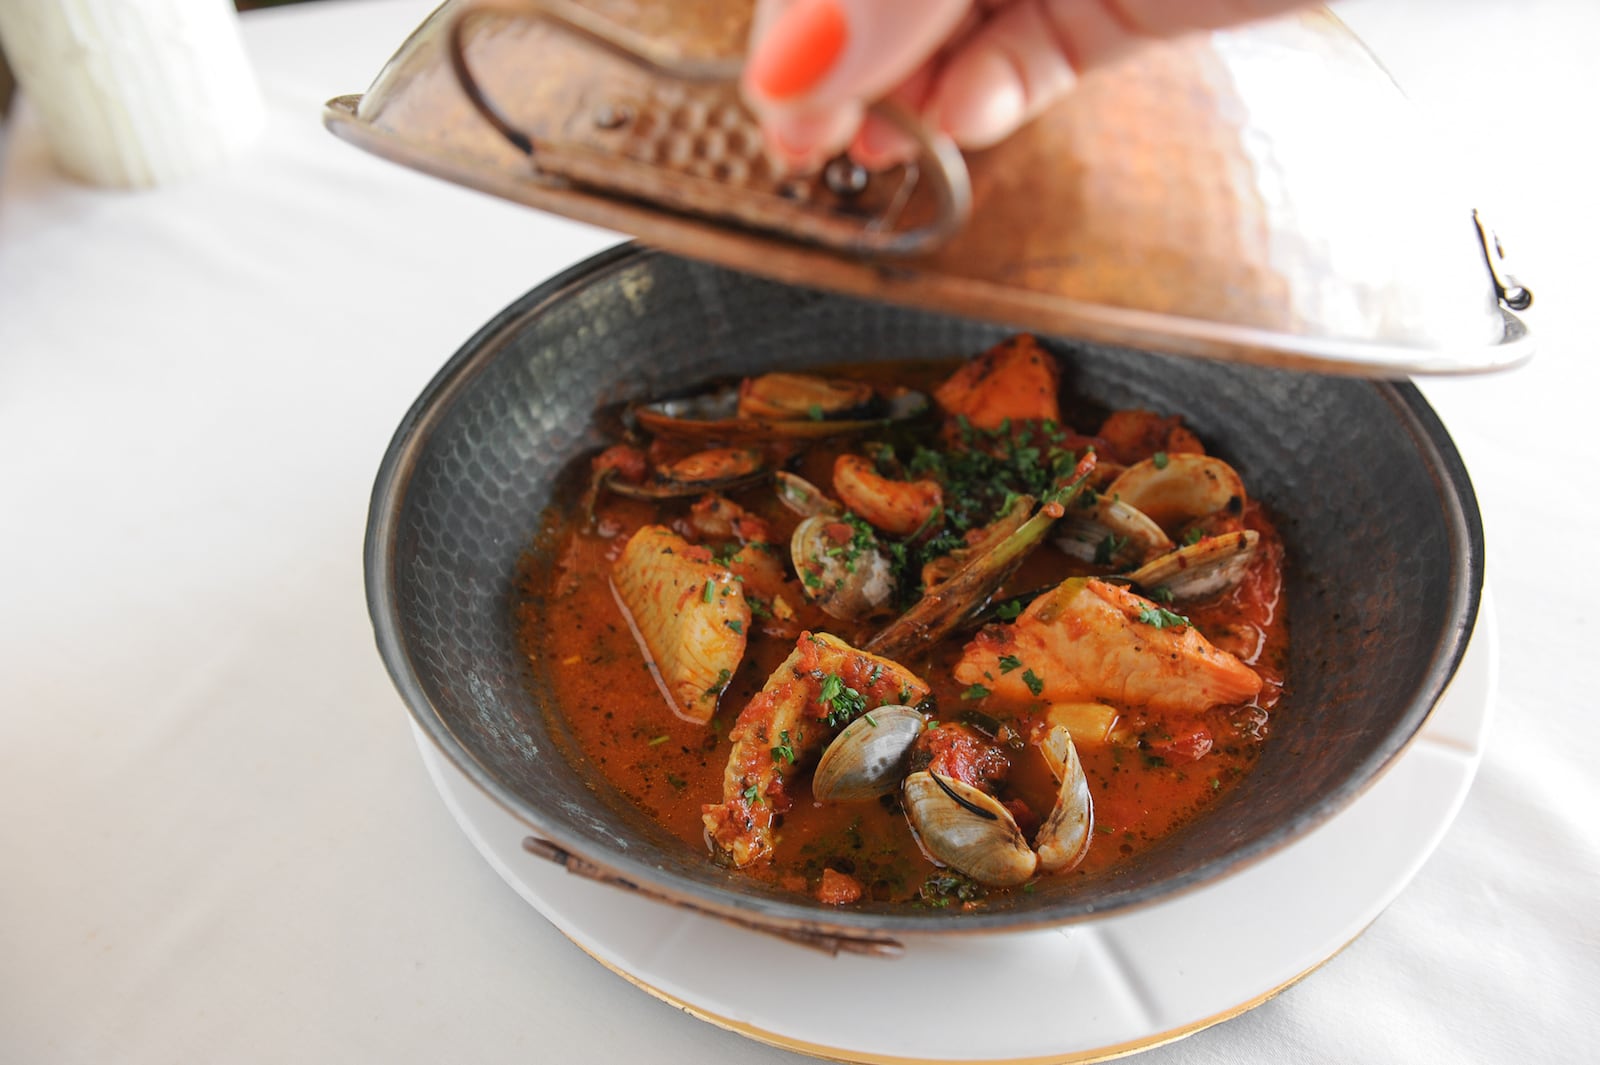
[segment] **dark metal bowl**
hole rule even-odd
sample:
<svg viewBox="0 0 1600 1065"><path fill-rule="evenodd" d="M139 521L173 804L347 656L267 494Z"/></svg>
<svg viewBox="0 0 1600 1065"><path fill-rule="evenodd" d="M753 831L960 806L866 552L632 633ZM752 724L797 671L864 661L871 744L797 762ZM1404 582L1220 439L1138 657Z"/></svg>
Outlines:
<svg viewBox="0 0 1600 1065"><path fill-rule="evenodd" d="M771 928L845 938L1038 927L1147 904L1224 875L1305 834L1367 787L1412 739L1454 672L1479 607L1484 549L1476 502L1461 460L1438 420L1411 384L1316 376L1049 340L1067 368L1066 387L1107 406L1142 406L1179 413L1243 478L1276 517L1287 545L1292 655L1288 691L1255 769L1215 806L1170 839L1096 879L1063 878L971 914L870 904L833 909L724 869L654 826L585 762L549 706L551 679L518 652L514 614L517 574L563 465L606 442L594 413L608 403L675 392L699 378L846 361L973 355L1006 334L1002 328L796 288L630 246L608 251L536 288L489 323L456 354L424 391L397 431L374 486L366 548L367 595L381 653L414 718L453 763L546 842L543 853L668 900Z"/></svg>

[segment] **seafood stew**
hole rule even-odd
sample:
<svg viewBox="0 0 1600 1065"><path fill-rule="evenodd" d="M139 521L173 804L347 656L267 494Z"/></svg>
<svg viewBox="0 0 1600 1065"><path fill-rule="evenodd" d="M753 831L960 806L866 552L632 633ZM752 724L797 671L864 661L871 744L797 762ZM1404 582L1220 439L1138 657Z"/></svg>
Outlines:
<svg viewBox="0 0 1600 1065"><path fill-rule="evenodd" d="M522 647L552 677L553 707L589 761L645 814L708 861L831 906L883 903L974 910L1049 883L1094 878L1154 846L1227 793L1259 757L1289 662L1280 541L1272 520L1238 476L1171 412L1095 410L1086 398L1063 393L1056 358L1026 335L1003 342L963 363L882 363L822 374L771 372L683 400L633 408L626 437L592 457L584 500L550 508L554 561L523 601Z"/></svg>

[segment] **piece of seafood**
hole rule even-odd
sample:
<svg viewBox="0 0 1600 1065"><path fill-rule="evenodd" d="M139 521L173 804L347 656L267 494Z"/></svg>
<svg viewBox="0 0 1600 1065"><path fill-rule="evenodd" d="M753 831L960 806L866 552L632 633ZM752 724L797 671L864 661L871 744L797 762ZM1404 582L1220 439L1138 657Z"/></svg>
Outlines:
<svg viewBox="0 0 1600 1065"><path fill-rule="evenodd" d="M821 516L833 518L841 517L845 512L843 508L820 489L803 478L787 471L780 470L775 472L774 477L777 498L788 510L802 517Z"/></svg>
<svg viewBox="0 0 1600 1065"><path fill-rule="evenodd" d="M986 625L967 646L953 673L962 684L982 686L1000 705L1086 701L1101 701L1127 708L1198 713L1213 706L1248 702L1260 692L1262 679L1242 661L1210 644L1184 618L1126 589L1094 578L1071 578L1031 603L1013 624Z"/></svg>
<svg viewBox="0 0 1600 1065"><path fill-rule="evenodd" d="M928 526L942 514L943 494L941 486L934 480L902 481L878 474L871 459L861 455L845 453L836 459L833 471L833 487L838 498L845 507L877 529L897 538L909 537Z"/></svg>
<svg viewBox="0 0 1600 1065"><path fill-rule="evenodd" d="M901 787L905 812L925 852L938 863L949 866L986 885L1004 887L1020 885L1030 879L1038 868L1038 859L1010 812L994 797L959 780L949 780L923 769L908 776Z"/></svg>
<svg viewBox="0 0 1600 1065"><path fill-rule="evenodd" d="M808 420L835 419L868 416L876 399L876 393L872 385L864 381L826 378L814 375L788 372L775 372L744 379L739 385L735 416L741 419Z"/></svg>
<svg viewBox="0 0 1600 1065"><path fill-rule="evenodd" d="M1060 373L1054 357L1040 346L1034 336L1019 334L1000 342L965 364L935 390L934 400L948 417L963 417L970 426L980 429L998 429L1006 422L1039 421L1060 422L1059 389Z"/></svg>
<svg viewBox="0 0 1600 1065"><path fill-rule="evenodd" d="M1137 587L1152 592L1163 590L1178 602L1199 599L1236 586L1244 577L1257 553L1260 537L1254 530L1243 530L1204 538L1156 557L1127 575Z"/></svg>
<svg viewBox="0 0 1600 1065"><path fill-rule="evenodd" d="M1158 452L1173 454L1183 453L1204 454L1206 449L1196 435L1183 424L1181 415L1162 416L1150 410L1129 408L1114 411L1103 421L1096 435L1103 443L1109 454L1105 457L1110 461L1126 465L1146 459Z"/></svg>
<svg viewBox="0 0 1600 1065"><path fill-rule="evenodd" d="M1233 515L1241 514L1247 497L1240 475L1225 461L1201 454L1162 454L1131 465L1104 489L1103 493L1139 510L1170 535L1188 521L1224 511Z"/></svg>
<svg viewBox="0 0 1600 1065"><path fill-rule="evenodd" d="M896 791L906 774L911 749L926 728L927 717L912 707L889 705L864 713L852 722L830 743L817 762L812 781L813 798L821 802L864 801Z"/></svg>
<svg viewBox="0 0 1600 1065"><path fill-rule="evenodd" d="M1086 562L1131 570L1153 555L1172 550L1172 542L1159 525L1126 501L1102 493L1085 494L1063 516L1052 533L1051 541L1063 553Z"/></svg>
<svg viewBox="0 0 1600 1065"><path fill-rule="evenodd" d="M702 724L713 716L719 698L743 657L751 614L740 584L726 567L715 562L709 549L694 545L663 526L651 525L641 528L627 543L612 570L613 588L656 681L675 715Z"/></svg>
<svg viewBox="0 0 1600 1065"><path fill-rule="evenodd" d="M1036 546L1043 541L1056 520L1070 504L1095 466L1095 455L1090 451L1080 459L1070 480L1013 532L984 546L942 583L926 590L920 600L866 643L868 650L897 659L939 641L984 605ZM1013 505L1031 509L1034 501L1024 496Z"/></svg>
<svg viewBox="0 0 1600 1065"><path fill-rule="evenodd" d="M720 440L728 443L818 440L869 431L889 423L914 418L930 408L927 396L914 390L896 387L877 388L850 381L836 381L805 374L773 373L690 396L636 405L630 409L630 416L641 428L668 439Z"/></svg>
<svg viewBox="0 0 1600 1065"><path fill-rule="evenodd" d="M601 475L600 485L617 494L636 499L659 500L690 497L709 492L726 492L757 483L771 473L762 451L751 448L715 448L693 453L671 463L655 466L636 482L611 469Z"/></svg>
<svg viewBox="0 0 1600 1065"><path fill-rule="evenodd" d="M708 845L742 867L771 854L776 816L790 804L786 780L811 762L832 730L870 710L889 705L914 706L926 699L930 687L919 677L893 661L855 649L831 634L806 632L797 641L794 649L740 714L729 736L733 745L724 774L722 802L701 807Z"/></svg>
<svg viewBox="0 0 1600 1065"><path fill-rule="evenodd" d="M1056 872L1076 866L1088 852L1093 826L1093 807L1086 776L1078 757L1071 733L1066 727L1058 725L1051 728L1039 745L1039 749L1059 782L1058 795L1052 811L1036 834L1034 843L1040 867L1044 872Z"/></svg>
<svg viewBox="0 0 1600 1065"><path fill-rule="evenodd" d="M887 612L896 586L894 568L889 558L880 548L869 528L840 519L816 516L804 519L792 534L790 544L791 557L805 594L830 616L842 620L856 621Z"/></svg>

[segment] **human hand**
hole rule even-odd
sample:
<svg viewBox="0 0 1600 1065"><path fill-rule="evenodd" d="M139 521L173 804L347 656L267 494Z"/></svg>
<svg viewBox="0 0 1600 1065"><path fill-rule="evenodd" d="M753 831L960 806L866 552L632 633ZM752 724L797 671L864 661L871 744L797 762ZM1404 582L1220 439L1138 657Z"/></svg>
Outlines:
<svg viewBox="0 0 1600 1065"><path fill-rule="evenodd" d="M907 136L865 110L870 102L889 97L968 150L990 146L1010 134L1072 88L1080 72L1121 55L1145 40L1237 24L1306 5L1307 0L758 0L741 88L760 120L769 155L792 170L811 170L845 149L860 164L876 170L910 158L916 148Z"/></svg>

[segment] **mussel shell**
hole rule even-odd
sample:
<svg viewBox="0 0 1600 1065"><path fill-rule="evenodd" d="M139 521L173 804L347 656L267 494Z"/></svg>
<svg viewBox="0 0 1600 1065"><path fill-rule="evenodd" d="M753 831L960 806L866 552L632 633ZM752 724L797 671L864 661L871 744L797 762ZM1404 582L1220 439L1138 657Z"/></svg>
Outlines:
<svg viewBox="0 0 1600 1065"><path fill-rule="evenodd" d="M846 726L824 751L814 770L812 784L813 798L823 802L866 801L893 792L902 782L913 744L926 727L926 717L914 708L898 705L886 705L867 712Z"/></svg>
<svg viewBox="0 0 1600 1065"><path fill-rule="evenodd" d="M960 781L937 777L925 770L909 775L901 786L906 814L924 850L932 858L988 886L1005 887L1020 885L1035 875L1039 859L1027 842L1009 811L991 796Z"/></svg>
<svg viewBox="0 0 1600 1065"><path fill-rule="evenodd" d="M837 546L825 529L838 522L836 518L818 515L805 519L796 528L790 539L791 557L806 595L830 616L841 620L854 621L886 613L897 586L891 560L875 546L862 549L851 559L837 553Z"/></svg>
<svg viewBox="0 0 1600 1065"><path fill-rule="evenodd" d="M841 411L809 410L794 417L738 417L739 387L726 385L705 394L635 405L628 412L636 426L662 437L747 442L813 441L868 432L898 421L916 417L932 409L927 395L907 388L875 393L870 403Z"/></svg>
<svg viewBox="0 0 1600 1065"><path fill-rule="evenodd" d="M1156 558L1126 576L1133 584L1148 591L1164 589L1177 601L1197 600L1232 588L1242 580L1256 556L1260 537L1254 530L1242 530L1205 538L1193 544L1184 546Z"/></svg>
<svg viewBox="0 0 1600 1065"><path fill-rule="evenodd" d="M1046 735L1039 748L1059 782L1057 799L1051 813L1036 834L1035 845L1040 868L1047 872L1057 872L1077 866L1088 852L1093 828L1093 805L1086 777L1069 730L1058 724Z"/></svg>
<svg viewBox="0 0 1600 1065"><path fill-rule="evenodd" d="M860 420L873 417L879 404L873 387L864 381L828 378L810 374L783 372L773 372L745 379L739 389L737 416L744 419L759 418L782 420Z"/></svg>
<svg viewBox="0 0 1600 1065"><path fill-rule="evenodd" d="M772 473L761 451L753 449L716 449L690 456L670 466L655 468L646 480L632 483L609 470L600 482L607 490L626 497L652 501L691 497L710 492L729 492L756 484ZM698 465L695 460L704 455L719 455L719 460Z"/></svg>

